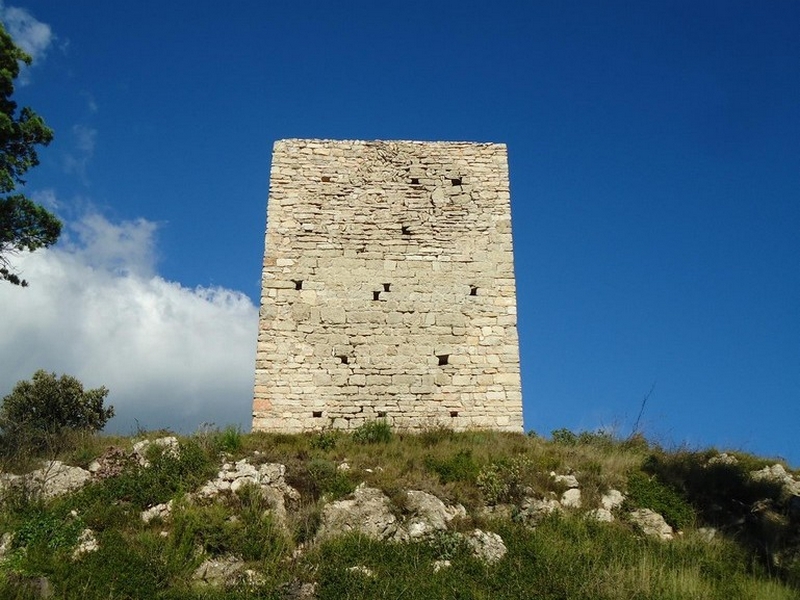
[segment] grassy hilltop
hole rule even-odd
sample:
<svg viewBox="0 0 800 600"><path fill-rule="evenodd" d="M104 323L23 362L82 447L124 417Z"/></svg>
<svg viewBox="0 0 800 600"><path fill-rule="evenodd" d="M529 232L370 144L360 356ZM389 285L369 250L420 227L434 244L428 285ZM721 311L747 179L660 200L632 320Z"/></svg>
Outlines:
<svg viewBox="0 0 800 600"><path fill-rule="evenodd" d="M150 444L144 464L129 454L135 441L163 436L164 432L131 438L76 434L56 452L36 458L7 455L3 472L23 473L38 467L40 457L86 468L102 456L114 466L71 493L46 498L24 477L3 485L0 519L0 598L151 599L417 598L668 599L788 599L800 597L800 517L789 468L784 481L751 475L776 462L737 452L665 450L640 437L619 440L602 433L553 432L551 438L487 432L456 433L438 427L417 435L393 432L384 423L371 423L350 434L329 431L307 435L243 434L235 429L208 429L180 439L177 449ZM421 490L466 510L447 525L414 541L380 540L355 532L319 537L326 506L349 497L361 485L382 491L398 524L408 521L412 511L407 490ZM275 499L251 484L203 498L196 491L241 459L256 467L270 463L285 464L285 482L297 492L285 497L285 513L276 509ZM476 529L499 534L508 552L492 564L476 557L465 540ZM659 513L677 533L666 542L644 534L628 515L644 507ZM222 586L197 581L197 569L210 559L236 561L242 568ZM580 487L580 508L565 506L533 518L530 505L555 506L571 483L553 475L572 475ZM600 523L593 515L611 489L624 493L625 503L612 509L613 521ZM145 522L141 512L170 501L169 510ZM94 545L79 551L89 529Z"/></svg>

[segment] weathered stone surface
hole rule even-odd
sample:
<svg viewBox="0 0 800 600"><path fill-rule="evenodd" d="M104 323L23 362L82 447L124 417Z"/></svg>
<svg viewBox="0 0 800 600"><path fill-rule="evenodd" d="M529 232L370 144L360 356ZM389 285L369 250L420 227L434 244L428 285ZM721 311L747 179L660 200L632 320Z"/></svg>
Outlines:
<svg viewBox="0 0 800 600"><path fill-rule="evenodd" d="M549 473L554 479L557 484L561 484L571 489L573 488L577 488L580 486L577 478L573 475L559 475L554 472Z"/></svg>
<svg viewBox="0 0 800 600"><path fill-rule="evenodd" d="M446 506L439 498L423 491L407 491L406 507L412 514L403 526L412 540L427 536L436 531L446 530L449 523L456 517L466 518L466 510L462 505L452 506Z"/></svg>
<svg viewBox="0 0 800 600"><path fill-rule="evenodd" d="M165 521L171 514L173 505L173 501L171 500L168 502L155 505L143 511L140 516L143 522L148 523L157 518Z"/></svg>
<svg viewBox="0 0 800 600"><path fill-rule="evenodd" d="M194 572L193 577L195 581L215 587L221 587L235 584L245 577L244 570L245 563L239 558L232 556L224 556L226 557L210 558L204 561Z"/></svg>
<svg viewBox="0 0 800 600"><path fill-rule="evenodd" d="M601 497L601 507L609 511L612 511L622 506L625 500L625 497L619 490L611 489Z"/></svg>
<svg viewBox="0 0 800 600"><path fill-rule="evenodd" d="M787 495L800 495L800 481L798 481L789 473L785 469L782 464L776 464L769 466L757 471L752 471L750 474L753 480L760 481L768 481L782 484Z"/></svg>
<svg viewBox="0 0 800 600"><path fill-rule="evenodd" d="M140 464L145 467L149 466L149 462L147 456L148 449L152 446L158 446L164 448L164 452L168 452L174 456L178 456L180 449L179 442L177 438L172 435L152 440L142 440L133 444L133 454Z"/></svg>
<svg viewBox="0 0 800 600"><path fill-rule="evenodd" d="M14 476L13 480L41 493L44 499L49 499L75 491L87 483L91 478L91 473L79 467L70 466L58 461L49 461L41 468L22 476Z"/></svg>
<svg viewBox="0 0 800 600"><path fill-rule="evenodd" d="M587 518L593 519L600 522L610 522L614 521L613 513L609 510L603 507L590 510L587 514Z"/></svg>
<svg viewBox="0 0 800 600"><path fill-rule="evenodd" d="M646 535L658 538L665 541L672 540L674 536L674 532L672 528L664 519L661 515L649 509L638 509L630 512L629 515L631 522L638 526L642 531Z"/></svg>
<svg viewBox="0 0 800 600"><path fill-rule="evenodd" d="M707 465L711 466L719 464L724 465L732 466L738 464L738 459L734 456L726 453L722 453L712 457L708 460Z"/></svg>
<svg viewBox="0 0 800 600"><path fill-rule="evenodd" d="M105 479L118 476L130 465L133 460L132 456L122 448L115 446L108 446L100 457L91 463L88 468L89 472L97 479Z"/></svg>
<svg viewBox="0 0 800 600"><path fill-rule="evenodd" d="M383 419L397 429L421 429L438 423L455 429L484 428L522 432L522 413L506 147L502 145L449 142L372 142L291 139L279 141L274 145L262 281L261 320L257 350L252 429L291 432L330 428L353 429L370 420Z"/></svg>
<svg viewBox="0 0 800 600"><path fill-rule="evenodd" d="M380 489L366 487L362 484L355 491L352 498L338 501L328 504L323 508L320 527L317 534L317 539L323 539L344 533L356 532L375 539L386 539L394 536L398 530L398 520L392 512L389 499Z"/></svg>
<svg viewBox="0 0 800 600"><path fill-rule="evenodd" d="M479 559L488 564L493 564L500 561L507 553L507 549L500 535L493 532L485 532L479 529L475 529L467 538L466 541L475 556Z"/></svg>
<svg viewBox="0 0 800 600"><path fill-rule="evenodd" d="M561 511L562 507L560 502L554 498L550 498L540 499L532 496L524 498L520 504L520 508L517 518L527 525L534 527L540 523L543 519L552 514Z"/></svg>
<svg viewBox="0 0 800 600"><path fill-rule="evenodd" d="M99 548L99 544L96 539L94 533L91 529L86 528L80 534L77 545L73 552L72 557L73 559L77 559L85 554L97 551Z"/></svg>
<svg viewBox="0 0 800 600"><path fill-rule="evenodd" d="M577 488L570 488L563 493L560 500L561 505L566 508L580 508L582 504L581 497L581 490Z"/></svg>

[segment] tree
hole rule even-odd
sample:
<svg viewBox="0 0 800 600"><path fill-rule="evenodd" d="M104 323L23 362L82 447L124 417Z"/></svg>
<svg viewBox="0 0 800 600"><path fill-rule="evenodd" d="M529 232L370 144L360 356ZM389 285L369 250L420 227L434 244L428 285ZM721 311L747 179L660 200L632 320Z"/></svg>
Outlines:
<svg viewBox="0 0 800 600"><path fill-rule="evenodd" d="M35 373L30 381L19 381L10 393L4 397L0 409L0 425L6 437L40 449L45 449L52 440L72 431L78 430L94 432L101 430L114 414L113 405L106 408L102 405L109 391L104 387L84 391L83 386L79 380L69 375L63 375L59 378L53 373L40 370Z"/></svg>
<svg viewBox="0 0 800 600"><path fill-rule="evenodd" d="M52 245L60 235L62 224L55 216L20 193L14 193L17 187L25 183L22 177L30 168L39 164L36 146L49 144L54 134L41 117L30 108L25 106L17 115L17 103L10 99L14 91L14 81L20 73L20 62L30 65L33 59L16 45L0 22L0 194L6 194L0 200L0 279L24 287L28 283L12 270L8 257L23 250L32 251Z"/></svg>

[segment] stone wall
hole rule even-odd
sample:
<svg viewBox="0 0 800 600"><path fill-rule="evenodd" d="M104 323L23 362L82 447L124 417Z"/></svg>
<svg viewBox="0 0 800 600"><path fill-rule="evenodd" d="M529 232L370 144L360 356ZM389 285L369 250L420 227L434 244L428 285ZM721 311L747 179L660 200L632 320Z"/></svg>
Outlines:
<svg viewBox="0 0 800 600"><path fill-rule="evenodd" d="M522 431L522 411L506 145L473 143L297 140L276 141L273 152L254 395L253 430L296 432L330 427L352 429L369 420L386 419L394 428L415 429L442 425L458 430L477 428Z"/></svg>

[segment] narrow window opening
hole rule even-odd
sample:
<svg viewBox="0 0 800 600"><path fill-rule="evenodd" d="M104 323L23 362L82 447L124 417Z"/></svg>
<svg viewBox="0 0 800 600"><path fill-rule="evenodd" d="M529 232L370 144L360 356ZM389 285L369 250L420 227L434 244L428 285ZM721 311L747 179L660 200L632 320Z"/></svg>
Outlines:
<svg viewBox="0 0 800 600"><path fill-rule="evenodd" d="M411 184L414 185L419 185L420 181L419 182L419 178L411 178Z"/></svg>
<svg viewBox="0 0 800 600"><path fill-rule="evenodd" d="M458 186L462 185L462 179L460 178L451 178L451 182L452 186Z"/></svg>
<svg viewBox="0 0 800 600"><path fill-rule="evenodd" d="M377 301L380 300L380 291L373 291L373 301Z"/></svg>
<svg viewBox="0 0 800 600"><path fill-rule="evenodd" d="M438 361L439 366L447 365L449 362L449 355L445 354L441 355L437 355Z"/></svg>
<svg viewBox="0 0 800 600"><path fill-rule="evenodd" d="M458 411L450 411L450 417L458 417Z"/></svg>
<svg viewBox="0 0 800 600"><path fill-rule="evenodd" d="M349 357L346 355L337 355L337 358L340 360L341 364L349 364Z"/></svg>
<svg viewBox="0 0 800 600"><path fill-rule="evenodd" d="M322 411L313 411L312 413L312 417L315 418L321 418L322 416Z"/></svg>
<svg viewBox="0 0 800 600"><path fill-rule="evenodd" d="M292 280L295 286L295 290L302 290L303 282L302 280Z"/></svg>
<svg viewBox="0 0 800 600"><path fill-rule="evenodd" d="M401 227L401 234L405 236L410 236L411 234L409 226L404 225L402 226Z"/></svg>
<svg viewBox="0 0 800 600"><path fill-rule="evenodd" d="M477 286L470 286L470 296L477 296L477 292L478 290Z"/></svg>
<svg viewBox="0 0 800 600"><path fill-rule="evenodd" d="M388 292L390 291L390 288L391 284L389 283L383 283L383 291Z"/></svg>
<svg viewBox="0 0 800 600"><path fill-rule="evenodd" d="M380 418L385 418L386 416L386 412L384 411L378 411L377 415L379 419Z"/></svg>
<svg viewBox="0 0 800 600"><path fill-rule="evenodd" d="M321 179L322 182L327 182L325 183L331 182L331 177L329 176L322 176Z"/></svg>

